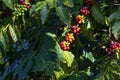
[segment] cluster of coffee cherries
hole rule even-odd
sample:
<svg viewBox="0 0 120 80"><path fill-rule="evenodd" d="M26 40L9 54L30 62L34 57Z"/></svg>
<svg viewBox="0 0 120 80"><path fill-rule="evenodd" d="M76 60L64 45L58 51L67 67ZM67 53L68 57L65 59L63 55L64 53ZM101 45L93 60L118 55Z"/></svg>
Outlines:
<svg viewBox="0 0 120 80"><path fill-rule="evenodd" d="M65 39L66 40L61 41L60 44L61 49L66 50L70 50L70 46L75 40L74 34L75 36L75 34L79 34L80 32L80 28L78 26L72 25L70 30L67 34L66 32Z"/></svg>
<svg viewBox="0 0 120 80"><path fill-rule="evenodd" d="M17 4L15 8L14 9L13 15L19 17L17 16L21 16L25 14L23 13L28 10L27 9L25 5L23 5Z"/></svg>
<svg viewBox="0 0 120 80"><path fill-rule="evenodd" d="M107 52L111 59L112 58L113 60L113 56L119 51L120 51L120 42L118 41L111 41L109 47L108 49L107 47Z"/></svg>
<svg viewBox="0 0 120 80"><path fill-rule="evenodd" d="M85 6L81 9L78 11L78 16L76 16L76 21L79 25L80 24L84 23L84 19L86 15L87 16L90 14L91 10L92 7L94 3L93 0L88 0L85 2Z"/></svg>
<svg viewBox="0 0 120 80"><path fill-rule="evenodd" d="M19 4L16 4L15 8L14 9L13 15L18 17L19 16L25 15L24 14L24 12L28 10L29 8L30 10L30 0L19 0Z"/></svg>
<svg viewBox="0 0 120 80"><path fill-rule="evenodd" d="M93 0L88 0L85 2L85 6L77 12L79 13L77 14L81 14L86 16L90 14L91 10L92 7L94 3Z"/></svg>
<svg viewBox="0 0 120 80"><path fill-rule="evenodd" d="M76 25L72 25L69 32L66 33L65 38L64 40L60 41L60 45L61 49L66 50L70 50L71 49L70 46L75 40L74 34L75 35L80 33L80 27L79 26L83 24L85 21L85 16L88 16L90 14L90 10L93 4L93 0L88 0L85 2L86 6L82 8L82 9L78 11L78 15L76 17L75 21Z"/></svg>
<svg viewBox="0 0 120 80"><path fill-rule="evenodd" d="M24 6L28 9L30 9L30 2L29 4L30 0L19 0L19 3L23 5L26 5Z"/></svg>

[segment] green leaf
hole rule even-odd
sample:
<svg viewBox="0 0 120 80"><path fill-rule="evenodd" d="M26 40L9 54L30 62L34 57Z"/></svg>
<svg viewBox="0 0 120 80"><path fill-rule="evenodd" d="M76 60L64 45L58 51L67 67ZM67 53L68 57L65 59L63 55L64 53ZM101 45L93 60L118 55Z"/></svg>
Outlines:
<svg viewBox="0 0 120 80"><path fill-rule="evenodd" d="M92 53L90 52L88 53L84 53L85 58L88 58L91 62L95 62L95 58L94 58Z"/></svg>
<svg viewBox="0 0 120 80"><path fill-rule="evenodd" d="M59 44L55 39L56 35L48 32L49 33L45 33L52 38L53 38L54 42L55 40L56 46L55 44L55 49L51 50L56 53L58 58L61 62L66 63L66 62L63 56L62 51L59 45Z"/></svg>
<svg viewBox="0 0 120 80"><path fill-rule="evenodd" d="M108 19L109 21L110 22L116 19L117 20L119 20L120 18L120 7L119 9L110 15Z"/></svg>
<svg viewBox="0 0 120 80"><path fill-rule="evenodd" d="M54 71L55 76L57 80L59 80L60 77L65 75L65 74L62 68L60 67L58 71Z"/></svg>
<svg viewBox="0 0 120 80"><path fill-rule="evenodd" d="M68 10L62 7L57 7L56 11L57 13L57 14L61 20L62 21L67 25L70 27L71 23L71 19L68 11L66 11Z"/></svg>
<svg viewBox="0 0 120 80"><path fill-rule="evenodd" d="M105 17L96 5L95 4L92 8L92 14L97 22L103 24L105 24Z"/></svg>
<svg viewBox="0 0 120 80"><path fill-rule="evenodd" d="M68 6L69 7L73 7L74 3L73 5L73 0L62 0L64 5Z"/></svg>
<svg viewBox="0 0 120 80"><path fill-rule="evenodd" d="M32 68L32 64L33 64L33 55L28 56L26 59L25 58L21 65L18 67L17 68L13 75L14 75L14 79L17 76L18 80L22 80L25 79L30 70ZM17 75L18 75L18 76Z"/></svg>
<svg viewBox="0 0 120 80"><path fill-rule="evenodd" d="M82 5L83 4L83 0L75 0L73 1L77 4L81 4Z"/></svg>
<svg viewBox="0 0 120 80"><path fill-rule="evenodd" d="M49 75L52 75L53 73L53 68L55 67L55 63L53 61L49 60L45 60L45 59L41 57L41 54L37 53L38 54L34 56L34 59L35 63L33 64L35 64L33 68L34 68L35 71L40 71L44 72Z"/></svg>
<svg viewBox="0 0 120 80"><path fill-rule="evenodd" d="M9 31L12 38L14 42L17 42L18 40L17 35L15 31L15 27L14 29L15 26L10 25L9 27Z"/></svg>
<svg viewBox="0 0 120 80"><path fill-rule="evenodd" d="M37 2L35 6L35 11L37 11L41 9L42 9L43 6L47 4L46 3L45 1L39 1L41 2ZM33 7L34 7L34 6L33 5Z"/></svg>
<svg viewBox="0 0 120 80"><path fill-rule="evenodd" d="M56 4L57 0L46 0L46 1L50 7L51 8L55 8L56 6Z"/></svg>
<svg viewBox="0 0 120 80"><path fill-rule="evenodd" d="M67 66L70 67L71 67L74 60L74 55L69 51L63 51L62 53L67 63Z"/></svg>
<svg viewBox="0 0 120 80"><path fill-rule="evenodd" d="M45 4L46 6L46 2L45 1L41 1L39 2L38 2L34 5L31 6L30 10L29 14L30 12L30 16L31 14L34 15L32 14L36 15L37 14L36 10L37 11L41 10L44 6Z"/></svg>
<svg viewBox="0 0 120 80"><path fill-rule="evenodd" d="M2 0L6 6L13 10L14 6L14 4L15 0Z"/></svg>
<svg viewBox="0 0 120 80"><path fill-rule="evenodd" d="M116 21L112 27L112 32L117 39L120 34L120 21L117 21L117 23Z"/></svg>
<svg viewBox="0 0 120 80"><path fill-rule="evenodd" d="M49 32L45 34L47 35L54 39L56 36L56 35Z"/></svg>
<svg viewBox="0 0 120 80"><path fill-rule="evenodd" d="M58 43L56 41L55 51L58 57L58 58L61 62L66 63L66 60L63 54L62 55L62 51Z"/></svg>
<svg viewBox="0 0 120 80"><path fill-rule="evenodd" d="M5 80L9 72L8 72L10 67L7 66L4 70L3 74L0 73L0 80Z"/></svg>
<svg viewBox="0 0 120 80"><path fill-rule="evenodd" d="M4 64L4 61L5 63L4 57L1 51L0 52L0 65L3 64Z"/></svg>
<svg viewBox="0 0 120 80"><path fill-rule="evenodd" d="M105 77L103 75L98 78L94 80L105 80Z"/></svg>
<svg viewBox="0 0 120 80"><path fill-rule="evenodd" d="M34 68L36 71L42 71L41 68L42 64L43 66L44 59L43 61L40 55L35 55L37 56L34 56L35 63Z"/></svg>
<svg viewBox="0 0 120 80"><path fill-rule="evenodd" d="M40 11L40 18L42 22L42 24L44 24L48 15L48 14L50 10L48 6L46 5L44 5L42 9Z"/></svg>
<svg viewBox="0 0 120 80"><path fill-rule="evenodd" d="M8 50L9 46L9 41L7 33L3 31L3 32L0 33L0 40L4 48L4 50Z"/></svg>

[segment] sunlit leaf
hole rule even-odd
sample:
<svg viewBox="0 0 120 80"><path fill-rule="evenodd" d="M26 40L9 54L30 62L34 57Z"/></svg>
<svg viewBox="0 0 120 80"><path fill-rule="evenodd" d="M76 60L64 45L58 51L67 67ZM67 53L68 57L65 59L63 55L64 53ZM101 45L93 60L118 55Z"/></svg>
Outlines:
<svg viewBox="0 0 120 80"><path fill-rule="evenodd" d="M31 6L30 11L30 16L32 14L36 15L38 13L35 11L38 11L42 9L46 4L46 2L45 1L41 1L39 2L38 2L34 5Z"/></svg>
<svg viewBox="0 0 120 80"><path fill-rule="evenodd" d="M73 0L62 0L64 4L65 5L69 7L73 7L74 3L73 5Z"/></svg>
<svg viewBox="0 0 120 80"><path fill-rule="evenodd" d="M14 42L18 41L17 35L15 31L14 26L10 25L9 27L9 31L12 38Z"/></svg>
<svg viewBox="0 0 120 80"><path fill-rule="evenodd" d="M58 43L56 42L55 50L57 54L58 58L61 62L66 63L66 60L63 54L62 55L62 51Z"/></svg>
<svg viewBox="0 0 120 80"><path fill-rule="evenodd" d="M58 0L46 0L46 1L50 7L51 8L57 7L56 6L56 1Z"/></svg>
<svg viewBox="0 0 120 80"><path fill-rule="evenodd" d="M8 50L9 46L9 41L8 36L6 32L1 32L0 35L0 40L3 46L4 50Z"/></svg>
<svg viewBox="0 0 120 80"><path fill-rule="evenodd" d="M65 74L62 68L60 67L58 71L54 71L55 76L57 80L62 80L60 78L65 76Z"/></svg>
<svg viewBox="0 0 120 80"><path fill-rule="evenodd" d="M63 51L62 53L65 59L68 66L69 67L71 67L74 60L74 55L69 51Z"/></svg>

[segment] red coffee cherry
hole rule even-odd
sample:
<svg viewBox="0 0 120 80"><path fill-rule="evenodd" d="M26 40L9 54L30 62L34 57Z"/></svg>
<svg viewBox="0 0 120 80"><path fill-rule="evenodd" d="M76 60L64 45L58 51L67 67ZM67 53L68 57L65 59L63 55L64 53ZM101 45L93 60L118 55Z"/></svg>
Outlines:
<svg viewBox="0 0 120 80"><path fill-rule="evenodd" d="M91 9L94 3L93 0L87 0L86 3L86 5L89 11Z"/></svg>
<svg viewBox="0 0 120 80"><path fill-rule="evenodd" d="M25 5L27 9L30 9L30 5L28 4Z"/></svg>
<svg viewBox="0 0 120 80"><path fill-rule="evenodd" d="M108 55L113 58L113 55L117 53L117 49L118 50L120 51L120 43L117 41L111 41L108 49L107 50Z"/></svg>
<svg viewBox="0 0 120 80"><path fill-rule="evenodd" d="M61 41L60 44L61 49L66 50L70 50L70 43L66 41Z"/></svg>
<svg viewBox="0 0 120 80"><path fill-rule="evenodd" d="M78 26L72 25L71 28L71 32L75 34L79 34L80 32L80 28L76 27Z"/></svg>
<svg viewBox="0 0 120 80"><path fill-rule="evenodd" d="M93 6L94 3L93 0L87 0L86 3L87 6Z"/></svg>
<svg viewBox="0 0 120 80"><path fill-rule="evenodd" d="M90 10L87 9L87 7L83 7L80 11L81 14L86 15L86 16L90 14Z"/></svg>

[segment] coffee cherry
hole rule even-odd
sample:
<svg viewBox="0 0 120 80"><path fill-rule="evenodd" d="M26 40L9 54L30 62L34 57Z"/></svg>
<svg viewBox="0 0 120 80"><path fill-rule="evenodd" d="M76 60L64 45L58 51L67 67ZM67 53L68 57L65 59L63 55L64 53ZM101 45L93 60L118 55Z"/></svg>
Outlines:
<svg viewBox="0 0 120 80"><path fill-rule="evenodd" d="M26 1L25 3L25 0L20 0L20 2L19 0L20 4L25 5L27 9L30 9L30 3L29 5ZM30 0L27 1L30 2Z"/></svg>
<svg viewBox="0 0 120 80"><path fill-rule="evenodd" d="M30 5L28 4L26 4L26 8L29 9L30 9Z"/></svg>
<svg viewBox="0 0 120 80"><path fill-rule="evenodd" d="M109 48L107 50L109 56L113 58L113 54L114 54L118 53L115 51L120 51L120 43L117 41L111 41L110 44Z"/></svg>
<svg viewBox="0 0 120 80"><path fill-rule="evenodd" d="M88 5L93 5L94 4L93 0L87 0L86 3Z"/></svg>
<svg viewBox="0 0 120 80"><path fill-rule="evenodd" d="M80 11L80 12L82 15L86 15L86 16L90 14L90 10L87 9L87 7L83 7Z"/></svg>
<svg viewBox="0 0 120 80"><path fill-rule="evenodd" d="M78 26L73 25L72 27L71 25L71 32L75 34L79 34L80 32L80 28L76 27Z"/></svg>
<svg viewBox="0 0 120 80"><path fill-rule="evenodd" d="M66 50L70 50L70 43L66 41L61 41L60 44L61 49Z"/></svg>
<svg viewBox="0 0 120 80"><path fill-rule="evenodd" d="M28 10L27 9L25 5L17 4L15 8L14 9L13 15L19 17L17 16L21 16L25 14L23 13Z"/></svg>
<svg viewBox="0 0 120 80"><path fill-rule="evenodd" d="M69 41L71 44L75 39L73 35L73 33L67 33L65 37L66 41Z"/></svg>
<svg viewBox="0 0 120 80"><path fill-rule="evenodd" d="M87 5L88 9L92 9L91 8L93 5L94 4L93 0L87 0L86 3L86 7Z"/></svg>
<svg viewBox="0 0 120 80"><path fill-rule="evenodd" d="M84 16L83 15L80 15L76 16L76 21L79 25L80 24L84 23Z"/></svg>

